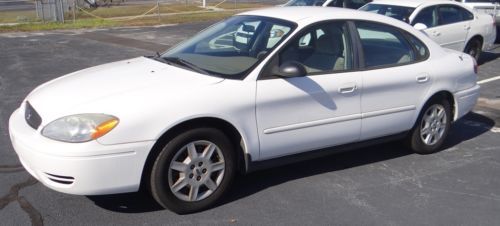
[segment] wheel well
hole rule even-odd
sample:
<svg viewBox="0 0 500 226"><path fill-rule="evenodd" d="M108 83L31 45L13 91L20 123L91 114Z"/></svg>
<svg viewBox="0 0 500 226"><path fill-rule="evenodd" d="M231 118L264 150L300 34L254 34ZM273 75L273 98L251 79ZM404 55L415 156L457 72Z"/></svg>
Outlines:
<svg viewBox="0 0 500 226"><path fill-rule="evenodd" d="M482 49L483 41L483 37L480 35L476 35L471 38L469 40L466 44L466 47L472 40L476 40L476 39L480 41L480 45Z"/></svg>
<svg viewBox="0 0 500 226"><path fill-rule="evenodd" d="M450 104L451 110L451 115L453 115L452 122L455 118L455 107L456 107L454 98L452 93L448 91L439 91L429 98L427 102L434 99L443 99L447 100Z"/></svg>
<svg viewBox="0 0 500 226"><path fill-rule="evenodd" d="M210 117L204 117L189 120L181 123L171 128L163 134L160 137L156 142L147 157L143 170L141 180L141 189L144 189L148 182L150 177L150 175L154 162L161 151L163 146L177 135L190 129L202 127L206 127L215 128L220 130L230 139L233 144L235 148L237 159L237 168L240 172L244 172L245 168L244 151L244 146L241 134L238 131L232 124L224 120L218 118Z"/></svg>

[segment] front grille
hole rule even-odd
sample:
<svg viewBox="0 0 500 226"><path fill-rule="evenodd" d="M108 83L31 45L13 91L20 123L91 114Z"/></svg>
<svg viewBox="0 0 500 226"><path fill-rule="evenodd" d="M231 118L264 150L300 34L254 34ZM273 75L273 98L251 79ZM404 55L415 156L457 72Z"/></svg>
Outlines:
<svg viewBox="0 0 500 226"><path fill-rule="evenodd" d="M29 125L36 130L40 125L42 121L41 117L40 116L31 105L29 102L26 102L25 107L25 119L28 125Z"/></svg>
<svg viewBox="0 0 500 226"><path fill-rule="evenodd" d="M56 183L67 185L69 185L73 183L75 179L73 178L75 177L67 176L62 176L53 174L45 173L48 179Z"/></svg>

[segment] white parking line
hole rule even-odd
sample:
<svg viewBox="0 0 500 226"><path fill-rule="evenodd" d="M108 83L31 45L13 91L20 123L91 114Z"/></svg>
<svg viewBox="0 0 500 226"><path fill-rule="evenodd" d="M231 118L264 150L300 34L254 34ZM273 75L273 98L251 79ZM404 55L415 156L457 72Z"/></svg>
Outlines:
<svg viewBox="0 0 500 226"><path fill-rule="evenodd" d="M494 77L482 80L477 82L477 84L481 84L497 80L500 80L500 76L495 76L497 77Z"/></svg>

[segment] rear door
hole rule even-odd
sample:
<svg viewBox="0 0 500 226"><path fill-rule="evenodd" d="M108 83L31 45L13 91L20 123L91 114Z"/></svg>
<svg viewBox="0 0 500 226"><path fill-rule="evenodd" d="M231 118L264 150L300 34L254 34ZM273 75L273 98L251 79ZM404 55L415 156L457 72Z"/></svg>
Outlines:
<svg viewBox="0 0 500 226"><path fill-rule="evenodd" d="M453 5L440 5L438 8L438 12L439 18L438 23L438 27L440 35L440 42L441 46L459 51L463 51L465 47L465 43L467 39L470 28L471 18L464 15L463 8L459 6Z"/></svg>
<svg viewBox="0 0 500 226"><path fill-rule="evenodd" d="M361 134L361 140L381 137L409 130L413 124L413 120L417 114L416 110L432 83L431 75L426 72L429 67L425 61L428 57L428 50L421 41L406 32L394 27L377 23L359 21L355 23L363 51L363 58L365 70L362 77L363 81L363 92L361 98L362 125Z"/></svg>

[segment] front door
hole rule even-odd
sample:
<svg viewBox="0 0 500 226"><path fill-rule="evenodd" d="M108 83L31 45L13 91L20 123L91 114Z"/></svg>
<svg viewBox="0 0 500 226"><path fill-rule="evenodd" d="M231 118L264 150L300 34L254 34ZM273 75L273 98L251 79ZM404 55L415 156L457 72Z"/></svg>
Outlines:
<svg viewBox="0 0 500 226"><path fill-rule="evenodd" d="M345 22L327 22L306 28L275 55L257 82L256 111L260 146L260 160L268 159L356 141L359 139L361 126L360 102L361 86L361 72L349 72L353 67L353 55L351 49L351 39ZM283 64L290 61L298 62L304 66L307 72L304 77L285 78L274 76L273 73Z"/></svg>

